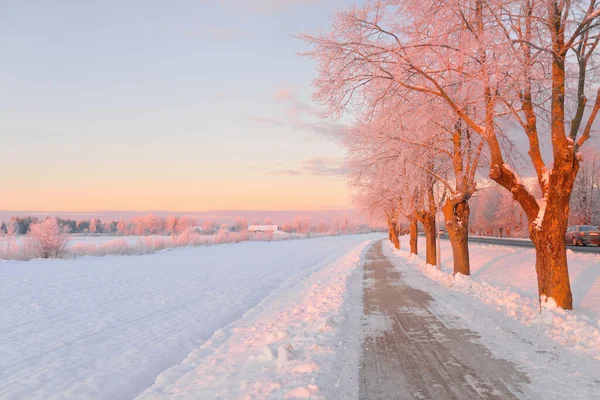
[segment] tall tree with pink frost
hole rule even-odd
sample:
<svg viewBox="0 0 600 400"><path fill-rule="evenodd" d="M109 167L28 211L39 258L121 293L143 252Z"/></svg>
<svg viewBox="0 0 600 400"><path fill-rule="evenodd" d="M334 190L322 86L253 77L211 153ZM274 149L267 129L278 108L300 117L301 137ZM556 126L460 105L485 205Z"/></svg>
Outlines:
<svg viewBox="0 0 600 400"><path fill-rule="evenodd" d="M332 113L357 110L366 107L364 93L375 87L379 92L377 103L415 91L442 100L470 130L485 141L489 155L489 176L512 194L527 216L530 237L536 247L536 269L540 299L551 298L562 308L572 309L572 299L564 239L569 213L569 200L581 160L579 150L591 136L593 123L600 108L600 97L597 91L589 93L593 56L597 53L599 8L596 0L582 1L536 0L476 0L439 2L434 0L368 0L365 5L337 14L331 34L304 37L315 49L308 54L320 62L316 98L328 104ZM512 123L524 136L528 144L528 165L535 171L541 195L537 198L508 164L509 154L502 142L511 142L502 130ZM548 143L552 150L550 163L542 157L541 143ZM467 93L474 99L467 109L463 99ZM589 94L595 97L593 101L588 101Z"/></svg>
<svg viewBox="0 0 600 400"><path fill-rule="evenodd" d="M373 162L367 165L362 165L359 160L355 160L350 164L351 172L351 181L350 185L353 192L353 200L356 206L372 221L378 221L383 217L388 229L388 240L393 243L396 249L400 249L400 243L398 235L399 205L401 201L400 195L397 191L397 185L389 185L385 180L387 174L383 174L377 169L382 168L382 163Z"/></svg>
<svg viewBox="0 0 600 400"><path fill-rule="evenodd" d="M386 139L390 137L388 128L377 119L361 122L348 132L345 142L348 152L352 188L357 192L358 204L363 210L369 211L371 207L377 208L386 216L392 242L399 248L397 223L400 215L404 215L410 222L410 252L417 255L417 222L421 222L424 226L426 241L426 261L434 266L437 262L436 256L435 216L438 206L435 190L437 166L427 150L421 152L415 151L398 140L377 140L378 135L383 134ZM370 200L373 204L369 205Z"/></svg>
<svg viewBox="0 0 600 400"><path fill-rule="evenodd" d="M470 274L468 242L470 206L469 201L476 189L475 181L483 150L484 142L467 127L440 102L418 93L414 93L410 98L405 97L400 101L390 101L374 110L368 110L367 117L368 121L362 123L363 129L356 135L350 134L347 143L351 154L363 154L365 149L376 147L370 152L381 158L403 160L428 175L423 184L426 189L427 201L432 201L427 212L417 212L414 217L427 226L426 233L429 242L435 247L435 212L440 208L443 213L453 253L455 273ZM430 261L436 260L430 248ZM414 181L409 175L404 178Z"/></svg>

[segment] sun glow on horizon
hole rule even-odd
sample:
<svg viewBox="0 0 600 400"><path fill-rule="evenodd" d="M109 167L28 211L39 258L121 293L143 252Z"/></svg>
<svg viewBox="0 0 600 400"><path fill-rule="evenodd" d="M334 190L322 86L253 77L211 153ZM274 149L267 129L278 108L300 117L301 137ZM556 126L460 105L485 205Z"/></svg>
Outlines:
<svg viewBox="0 0 600 400"><path fill-rule="evenodd" d="M26 187L14 189L5 185L0 189L0 210L43 210L81 212L96 210L131 210L140 211L167 210L176 212L222 210L320 210L350 208L351 206L345 181L340 179L305 176L300 177L268 176L264 179L255 179L238 182L228 180L219 183L198 181L187 184L157 181L150 185L122 182L113 182L106 184L94 182L85 185L71 186L73 182L63 181L40 182L39 186Z"/></svg>

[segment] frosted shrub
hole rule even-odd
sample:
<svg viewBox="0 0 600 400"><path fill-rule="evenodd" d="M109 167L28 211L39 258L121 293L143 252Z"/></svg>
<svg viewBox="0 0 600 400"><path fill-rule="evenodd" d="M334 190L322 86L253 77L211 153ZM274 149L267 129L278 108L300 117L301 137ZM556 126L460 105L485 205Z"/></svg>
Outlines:
<svg viewBox="0 0 600 400"><path fill-rule="evenodd" d="M271 232L259 232L252 235L248 238L248 240L257 241L272 241L273 239L273 233Z"/></svg>
<svg viewBox="0 0 600 400"><path fill-rule="evenodd" d="M62 258L65 254L66 248L69 240L67 228L59 225L56 218L48 218L42 221L31 225L25 243L25 251L33 257L48 258Z"/></svg>
<svg viewBox="0 0 600 400"><path fill-rule="evenodd" d="M112 240L98 247L100 251L98 255L108 255L115 254L124 255L133 254L132 248L127 242L126 240L122 239L115 239L117 240Z"/></svg>
<svg viewBox="0 0 600 400"><path fill-rule="evenodd" d="M185 228L178 236L174 236L174 240L175 240L177 246L187 246L192 244L193 238L196 235L192 232L191 228Z"/></svg>
<svg viewBox="0 0 600 400"><path fill-rule="evenodd" d="M83 243L77 243L69 247L68 252L70 257L87 256L125 255L136 254L136 249L132 248L124 239L117 239L99 245Z"/></svg>
<svg viewBox="0 0 600 400"><path fill-rule="evenodd" d="M228 232L225 230L220 230L217 234L215 238L215 243L218 244L228 243L229 241L229 232Z"/></svg>
<svg viewBox="0 0 600 400"><path fill-rule="evenodd" d="M244 231L240 232L233 232L230 236L230 241L236 243L237 243L250 240L249 239L249 235L248 231Z"/></svg>
<svg viewBox="0 0 600 400"><path fill-rule="evenodd" d="M70 246L68 250L70 257L76 257L89 255L96 254L98 245L97 247L95 244L80 243L76 243Z"/></svg>
<svg viewBox="0 0 600 400"><path fill-rule="evenodd" d="M144 238L140 242L140 247L144 248L146 252L152 252L162 250L169 248L177 247L178 243L176 243L172 240L149 236Z"/></svg>
<svg viewBox="0 0 600 400"><path fill-rule="evenodd" d="M25 260L29 259L24 252L22 246L19 245L13 236L4 236L0 241L0 259L11 260Z"/></svg>

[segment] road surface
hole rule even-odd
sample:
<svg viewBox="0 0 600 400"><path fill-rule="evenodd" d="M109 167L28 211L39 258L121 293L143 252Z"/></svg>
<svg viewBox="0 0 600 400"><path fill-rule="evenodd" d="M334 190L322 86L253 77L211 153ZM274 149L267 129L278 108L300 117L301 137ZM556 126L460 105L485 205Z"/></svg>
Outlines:
<svg viewBox="0 0 600 400"><path fill-rule="evenodd" d="M401 276L382 252L382 240L370 247L364 270L364 306L365 322L371 317L385 317L389 322L388 329L367 334L363 342L363 359L360 368L360 398L372 400L385 399L535 399L524 387L529 381L526 375L518 371L513 364L493 357L487 348L471 341L478 336L469 330L448 328L429 308L433 300L426 292L408 286Z"/></svg>

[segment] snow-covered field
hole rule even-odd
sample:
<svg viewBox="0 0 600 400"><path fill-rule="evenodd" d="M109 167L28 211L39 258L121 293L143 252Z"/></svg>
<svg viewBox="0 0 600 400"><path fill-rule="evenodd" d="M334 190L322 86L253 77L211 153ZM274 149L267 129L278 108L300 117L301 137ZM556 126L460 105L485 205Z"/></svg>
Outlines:
<svg viewBox="0 0 600 400"><path fill-rule="evenodd" d="M362 263L369 244L385 235L371 234L276 242L249 242L193 248L181 248L140 256L83 257L64 260L0 261L0 302L0 399L120 399L307 398L357 399L361 340L364 331L378 327L376 322L362 318ZM435 308L449 325L470 329L482 335L479 339L497 357L512 361L529 376L532 393L550 398L594 399L600 389L600 255L569 253L576 311L568 313L547 306L541 314L537 305L533 250L480 244L471 245L472 277L453 277L449 242L441 241L443 267L442 272L385 244L386 255L397 258L406 282L430 293L437 300Z"/></svg>
<svg viewBox="0 0 600 400"><path fill-rule="evenodd" d="M138 256L83 257L69 260L0 261L1 301L0 326L0 398L13 399L91 399L128 399L142 393L142 398L204 397L191 394L192 387L209 398L227 390L236 395L269 393L277 398L310 393L344 393L351 397L357 391L358 357L359 339L351 333L358 331L361 307L350 303L359 299L361 276L357 273L364 250L371 240L382 237L381 233L278 242L251 242L195 248L185 248Z"/></svg>

